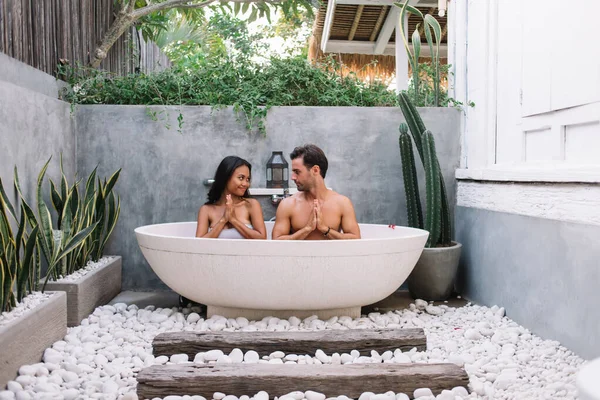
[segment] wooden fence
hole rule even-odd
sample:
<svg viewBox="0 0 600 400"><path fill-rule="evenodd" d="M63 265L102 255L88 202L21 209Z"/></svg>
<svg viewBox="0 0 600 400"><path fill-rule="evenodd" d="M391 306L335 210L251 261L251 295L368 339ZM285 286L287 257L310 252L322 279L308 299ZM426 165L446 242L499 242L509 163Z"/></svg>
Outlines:
<svg viewBox="0 0 600 400"><path fill-rule="evenodd" d="M58 63L65 62L74 65L78 63L85 65L89 62L90 56L113 20L116 12L113 0L0 0L0 51L49 74L56 75ZM138 68L144 72L165 68L170 65L169 61L154 43L145 43L133 28L130 32L122 36L109 51L107 57L101 65L102 69L122 75L133 72Z"/></svg>

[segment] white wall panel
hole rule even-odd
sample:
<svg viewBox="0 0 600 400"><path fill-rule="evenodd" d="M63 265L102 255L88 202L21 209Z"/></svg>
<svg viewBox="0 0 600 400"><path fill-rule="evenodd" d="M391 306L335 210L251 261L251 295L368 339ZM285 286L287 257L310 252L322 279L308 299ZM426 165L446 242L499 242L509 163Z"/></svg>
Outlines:
<svg viewBox="0 0 600 400"><path fill-rule="evenodd" d="M600 121L569 125L565 126L564 139L564 152L566 161L570 163L600 164Z"/></svg>

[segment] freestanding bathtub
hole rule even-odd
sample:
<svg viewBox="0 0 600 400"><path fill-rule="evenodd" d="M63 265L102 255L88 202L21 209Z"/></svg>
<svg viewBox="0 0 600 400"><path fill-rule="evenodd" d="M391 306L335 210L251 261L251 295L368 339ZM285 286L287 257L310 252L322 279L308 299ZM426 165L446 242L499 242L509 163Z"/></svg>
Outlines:
<svg viewBox="0 0 600 400"><path fill-rule="evenodd" d="M195 238L196 221L143 226L135 229L139 245L148 263L163 282L180 295L206 305L208 317L218 314L228 318L243 316L249 319L259 319L266 316L287 317L294 315L301 318L316 314L321 318L345 315L358 318L362 306L377 302L392 294L408 277L420 256L428 236L428 231L404 227L391 228L386 225L360 224L362 239L337 241L270 241L273 222L266 222L268 240L212 239Z"/></svg>

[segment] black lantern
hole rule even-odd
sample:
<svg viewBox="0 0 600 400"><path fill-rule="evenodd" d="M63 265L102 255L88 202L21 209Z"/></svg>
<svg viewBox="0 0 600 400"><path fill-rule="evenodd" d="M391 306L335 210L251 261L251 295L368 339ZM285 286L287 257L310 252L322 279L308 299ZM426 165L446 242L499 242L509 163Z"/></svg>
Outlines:
<svg viewBox="0 0 600 400"><path fill-rule="evenodd" d="M283 151L273 151L272 154L267 163L266 174L266 184L267 188L288 188L288 164L283 155Z"/></svg>

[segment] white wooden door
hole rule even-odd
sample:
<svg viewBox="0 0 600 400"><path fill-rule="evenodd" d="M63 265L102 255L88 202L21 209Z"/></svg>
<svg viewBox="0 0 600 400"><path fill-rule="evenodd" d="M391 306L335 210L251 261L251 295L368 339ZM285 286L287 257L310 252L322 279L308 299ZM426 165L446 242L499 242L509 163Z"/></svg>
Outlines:
<svg viewBox="0 0 600 400"><path fill-rule="evenodd" d="M496 130L496 152L495 163L500 164L555 164L600 165L598 153L600 146L600 46L597 42L597 17L600 13L600 0L574 0L567 2L556 0L503 0L498 3L498 34Z"/></svg>

